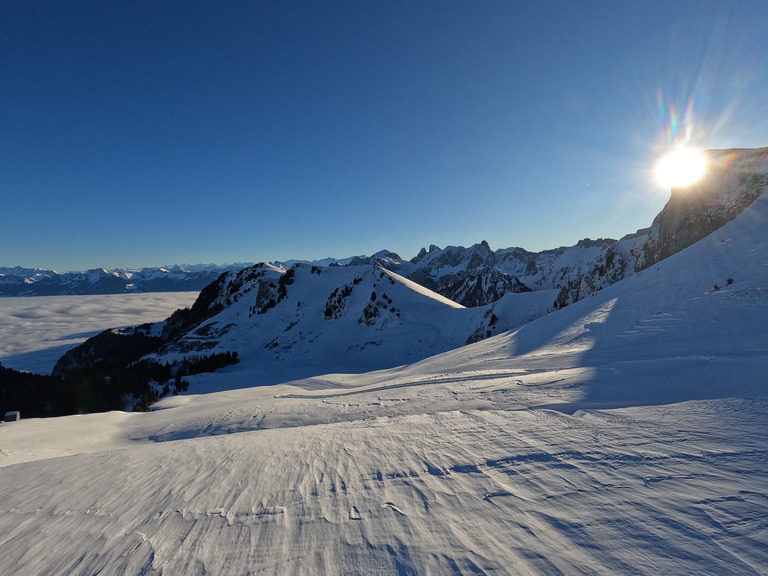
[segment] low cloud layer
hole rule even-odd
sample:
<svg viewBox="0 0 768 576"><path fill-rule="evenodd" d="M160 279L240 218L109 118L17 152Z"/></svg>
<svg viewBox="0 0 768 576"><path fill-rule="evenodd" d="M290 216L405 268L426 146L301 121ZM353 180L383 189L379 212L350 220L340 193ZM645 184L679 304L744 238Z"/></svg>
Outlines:
<svg viewBox="0 0 768 576"><path fill-rule="evenodd" d="M136 294L0 298L0 363L10 368L41 373L50 373L57 359L66 351L93 335L110 328L162 321L176 309L191 306L197 296L198 292L173 292Z"/></svg>

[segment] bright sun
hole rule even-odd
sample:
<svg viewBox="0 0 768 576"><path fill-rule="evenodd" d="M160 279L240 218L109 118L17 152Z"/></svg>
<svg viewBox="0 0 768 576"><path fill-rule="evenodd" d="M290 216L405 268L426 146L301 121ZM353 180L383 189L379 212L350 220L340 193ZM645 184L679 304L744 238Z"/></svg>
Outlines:
<svg viewBox="0 0 768 576"><path fill-rule="evenodd" d="M702 177L706 168L706 160L700 153L692 149L686 148L680 148L666 154L658 163L655 171L657 180L663 187L677 187L686 186L694 183Z"/></svg>

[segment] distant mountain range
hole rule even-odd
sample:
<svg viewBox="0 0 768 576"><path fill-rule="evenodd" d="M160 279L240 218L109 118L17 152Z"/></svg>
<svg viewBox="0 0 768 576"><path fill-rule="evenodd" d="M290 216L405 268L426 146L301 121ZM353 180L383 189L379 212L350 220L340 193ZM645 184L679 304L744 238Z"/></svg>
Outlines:
<svg viewBox="0 0 768 576"><path fill-rule="evenodd" d="M0 267L0 296L39 296L62 295L83 295L158 292L198 291L214 280L224 271L246 267L253 263L239 263L225 266L211 265L186 265L155 268L106 270L101 268L80 272L68 272L62 273L50 270L15 267L7 268Z"/></svg>
<svg viewBox="0 0 768 576"><path fill-rule="evenodd" d="M455 246L422 248L415 258L405 260L395 253L384 250L373 255L308 262L300 260L270 263L273 267L285 271L297 265L309 265L319 268L381 266L467 308L493 304L506 294L546 290L556 290L550 308L560 308L592 294L647 267L697 241L735 217L768 186L768 149L707 150L709 169L707 177L693 187L695 194L685 188L673 190L669 203L649 227L619 239L585 239L572 246L532 253L521 248L506 248L494 250L484 241L469 247ZM188 265L132 270L125 269L59 273L55 271L23 268L0 268L0 296L19 296L109 294L138 292L198 291L226 272L244 270L257 265L250 263L237 263L229 265Z"/></svg>
<svg viewBox="0 0 768 576"><path fill-rule="evenodd" d="M584 240L575 245L536 253L517 248L493 250L485 241L469 247L449 246L441 249L433 245L410 260L404 260L397 254L384 250L373 255L318 261L293 260L271 264L286 270L297 264L306 264L318 267L353 267L379 265L394 271L466 307L480 306L494 302L505 294L545 289L555 289L578 278L589 278L588 286L574 292L570 300L577 299L584 290L594 290L623 277L632 270L640 255L648 228L618 241L610 239ZM0 268L0 296L35 296L109 294L155 292L198 291L218 278L222 273L250 268L254 263L223 265L176 266L135 270L121 269L94 269L83 272L60 272L22 267Z"/></svg>

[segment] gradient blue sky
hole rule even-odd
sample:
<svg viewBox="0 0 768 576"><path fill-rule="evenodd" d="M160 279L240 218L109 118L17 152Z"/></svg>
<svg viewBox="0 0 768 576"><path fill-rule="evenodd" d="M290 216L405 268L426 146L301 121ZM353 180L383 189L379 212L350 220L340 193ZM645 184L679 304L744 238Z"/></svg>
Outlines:
<svg viewBox="0 0 768 576"><path fill-rule="evenodd" d="M43 1L3 2L0 26L0 264L72 270L188 263L304 259L369 254L386 248L410 259L422 246L489 242L492 248L516 246L537 250L572 244L584 237L619 237L649 224L669 196L652 178L652 165L673 139L687 138L699 148L768 146L768 4L765 0L713 1L368 1Z"/></svg>

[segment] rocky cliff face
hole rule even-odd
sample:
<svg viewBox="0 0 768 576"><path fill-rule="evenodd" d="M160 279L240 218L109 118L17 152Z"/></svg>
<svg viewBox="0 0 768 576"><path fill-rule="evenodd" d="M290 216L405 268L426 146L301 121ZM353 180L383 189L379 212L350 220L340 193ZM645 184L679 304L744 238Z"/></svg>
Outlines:
<svg viewBox="0 0 768 576"><path fill-rule="evenodd" d="M442 249L432 245L428 251L424 249L411 262L401 262L399 272L414 281L448 298L468 307L484 306L499 301L504 295L530 291L559 290L558 298L552 302L552 308L559 308L589 295L634 273L634 267L648 230L642 230L618 240L611 239L581 240L575 246L558 248L537 253L518 248L510 248L493 251L485 241L468 248L451 246Z"/></svg>
<svg viewBox="0 0 768 576"><path fill-rule="evenodd" d="M473 270L462 270L458 272L442 276L437 283L436 292L466 307L475 307L484 306L497 301L506 294L528 292L532 290L517 278L494 268L485 267Z"/></svg>
<svg viewBox="0 0 768 576"><path fill-rule="evenodd" d="M642 270L676 253L700 240L737 216L768 188L768 148L750 149L709 150L704 152L708 164L706 176L697 183L685 187L673 188L670 201L654 220L643 253L636 266L636 270Z"/></svg>
<svg viewBox="0 0 768 576"><path fill-rule="evenodd" d="M500 255L503 251L492 251L487 242L483 241L470 247L449 246L444 249L431 245L428 253L424 248L411 261L400 264L400 269L410 279L466 307L483 306L497 301L505 294L531 291L515 274L524 268L531 254L519 248L519 254L510 249L508 256L513 254L513 266L499 267Z"/></svg>

